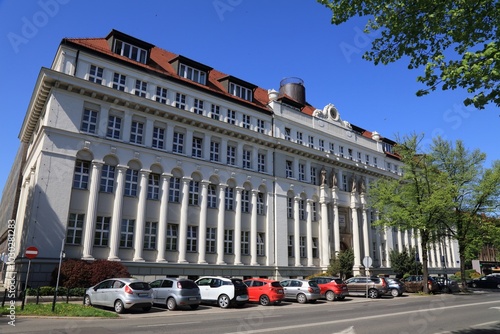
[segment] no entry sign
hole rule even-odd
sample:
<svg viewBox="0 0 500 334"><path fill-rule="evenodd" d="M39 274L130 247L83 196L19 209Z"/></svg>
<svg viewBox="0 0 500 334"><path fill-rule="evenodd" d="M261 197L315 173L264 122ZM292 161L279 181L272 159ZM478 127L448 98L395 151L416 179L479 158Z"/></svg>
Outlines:
<svg viewBox="0 0 500 334"><path fill-rule="evenodd" d="M30 259L34 259L38 254L38 249L36 247L32 246L28 247L27 246L25 253L26 258Z"/></svg>

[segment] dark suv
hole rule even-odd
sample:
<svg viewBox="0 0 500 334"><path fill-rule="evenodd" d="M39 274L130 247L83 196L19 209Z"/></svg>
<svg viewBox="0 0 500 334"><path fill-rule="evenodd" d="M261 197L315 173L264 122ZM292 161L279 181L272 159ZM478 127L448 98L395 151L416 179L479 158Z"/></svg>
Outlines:
<svg viewBox="0 0 500 334"><path fill-rule="evenodd" d="M351 296L367 296L373 299L381 297L383 295L388 293L388 288L389 284L384 277L353 277L345 281L348 288L349 294Z"/></svg>
<svg viewBox="0 0 500 334"><path fill-rule="evenodd" d="M410 275L404 279L404 284L407 292L422 292L424 289L424 282L423 275ZM429 275L426 281L429 293L434 293L439 292L439 287L437 282L430 276Z"/></svg>

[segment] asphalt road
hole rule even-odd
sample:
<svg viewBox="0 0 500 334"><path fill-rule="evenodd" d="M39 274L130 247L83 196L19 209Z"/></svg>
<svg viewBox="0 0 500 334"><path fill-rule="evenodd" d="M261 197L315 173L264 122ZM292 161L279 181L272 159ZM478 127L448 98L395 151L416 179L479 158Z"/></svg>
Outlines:
<svg viewBox="0 0 500 334"><path fill-rule="evenodd" d="M168 311L163 308L154 308L150 313L133 312L125 314L118 319L77 319L60 318L56 319L24 317L16 318L15 327L8 325L9 318L4 316L0 320L0 333L36 333L53 334L57 333L86 334L129 333L218 333L282 333L293 334L297 333L360 334L407 334L422 333L443 334L447 333L460 334L500 334L500 292L466 294L421 296L412 294L395 298L389 297L373 300L360 297L349 297L342 301L331 302L319 301L314 304L300 304L292 302L286 302L281 305L264 307L256 304L250 304L242 308L226 309L203 305L197 310Z"/></svg>

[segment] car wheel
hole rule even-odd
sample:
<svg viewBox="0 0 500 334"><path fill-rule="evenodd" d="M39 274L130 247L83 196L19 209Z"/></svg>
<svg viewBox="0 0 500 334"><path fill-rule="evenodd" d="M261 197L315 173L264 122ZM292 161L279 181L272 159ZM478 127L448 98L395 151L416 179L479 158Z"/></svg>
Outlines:
<svg viewBox="0 0 500 334"><path fill-rule="evenodd" d="M375 289L370 289L368 292L368 297L373 299L378 298L379 294L377 290Z"/></svg>
<svg viewBox="0 0 500 334"><path fill-rule="evenodd" d="M261 295L259 299L259 303L264 306L268 306L270 304L270 300L268 296L266 295Z"/></svg>
<svg viewBox="0 0 500 334"><path fill-rule="evenodd" d="M274 302L274 305L280 305L281 304L281 300Z"/></svg>
<svg viewBox="0 0 500 334"><path fill-rule="evenodd" d="M329 291L326 292L325 297L327 301L333 301L335 300L335 296L334 292L329 290Z"/></svg>
<svg viewBox="0 0 500 334"><path fill-rule="evenodd" d="M85 295L84 300L84 305L87 306L92 306L91 300L89 295Z"/></svg>
<svg viewBox="0 0 500 334"><path fill-rule="evenodd" d="M166 303L167 307L167 309L171 311L176 310L177 306L175 299L172 296L170 299L169 297Z"/></svg>
<svg viewBox="0 0 500 334"><path fill-rule="evenodd" d="M219 307L224 308L228 308L230 305L230 299L227 295L223 294L219 296L217 302L219 306Z"/></svg>
<svg viewBox="0 0 500 334"><path fill-rule="evenodd" d="M193 311L194 310L198 309L199 305L200 304L194 304L190 305L190 307Z"/></svg>
<svg viewBox="0 0 500 334"><path fill-rule="evenodd" d="M120 314L124 312L124 305L122 301L121 300L117 300L114 305L114 309L116 313Z"/></svg>
<svg viewBox="0 0 500 334"><path fill-rule="evenodd" d="M477 283L473 282L472 285L473 288L477 288Z"/></svg>
<svg viewBox="0 0 500 334"><path fill-rule="evenodd" d="M497 288L500 289L500 284L497 284Z"/></svg>
<svg viewBox="0 0 500 334"><path fill-rule="evenodd" d="M398 290L394 288L395 289L391 289L391 294L393 297L397 297L399 296L399 292Z"/></svg>
<svg viewBox="0 0 500 334"><path fill-rule="evenodd" d="M149 312L150 311L152 307L150 306L146 306L148 307L144 307L141 309L145 312Z"/></svg>
<svg viewBox="0 0 500 334"><path fill-rule="evenodd" d="M303 294L301 293L297 295L297 301L302 304L306 303L307 301L307 297Z"/></svg>

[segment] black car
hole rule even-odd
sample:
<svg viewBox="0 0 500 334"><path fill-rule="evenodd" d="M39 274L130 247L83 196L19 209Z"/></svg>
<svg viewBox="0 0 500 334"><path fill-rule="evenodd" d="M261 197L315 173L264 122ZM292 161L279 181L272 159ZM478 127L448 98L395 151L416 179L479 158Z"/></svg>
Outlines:
<svg viewBox="0 0 500 334"><path fill-rule="evenodd" d="M439 291L442 293L453 293L458 292L461 290L457 281L453 280L443 277L439 276L441 277L433 277L436 282L437 282Z"/></svg>
<svg viewBox="0 0 500 334"><path fill-rule="evenodd" d="M488 276L484 276L477 279L474 279L468 283L469 286L475 288L483 288L496 289L500 289L500 278L495 276L489 275Z"/></svg>

